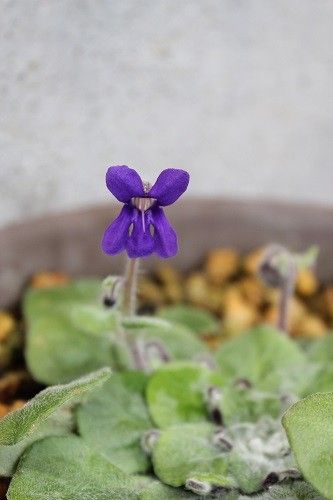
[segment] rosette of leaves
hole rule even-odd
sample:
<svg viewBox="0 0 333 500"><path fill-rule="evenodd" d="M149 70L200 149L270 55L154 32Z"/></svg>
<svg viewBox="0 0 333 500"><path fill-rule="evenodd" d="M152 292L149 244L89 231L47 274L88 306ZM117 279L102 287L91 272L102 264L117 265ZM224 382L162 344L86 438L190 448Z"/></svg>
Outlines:
<svg viewBox="0 0 333 500"><path fill-rule="evenodd" d="M68 414L68 408L61 403L35 426L22 425L30 414L22 414L19 429L34 429L31 434L23 432L18 443L24 443L15 456L7 475L14 473L8 493L9 500L50 499L89 499L122 498L147 500L211 498L311 499L332 498L328 484L321 486L319 475L310 473L309 469L325 443L327 465L322 476L329 472L330 441L318 440L317 454L310 451L315 448L316 436L329 425L330 405L322 423L306 429L306 422L319 417L320 400L308 414L310 420L300 420L307 398L289 409L283 419L286 434L281 424L281 418L287 408L300 398L321 390L333 390L333 373L326 370L333 357L330 341L320 341L305 352L293 341L272 328L260 327L225 343L216 354L207 352L187 318L183 325L178 310L175 319L123 317L117 309L105 309L101 304L98 285L91 282L80 282L54 291L30 292L25 307L28 323L28 358L30 366L39 380L68 381L75 373L84 373L88 366L97 368L103 364L119 367L113 348L123 333L138 348L150 342L163 346L169 361L151 357L145 371L124 368L108 377L100 387L94 387L87 400L72 404L69 411L70 419L61 420L60 414ZM76 342L78 351L73 368L64 350L73 352ZM4 436L15 435L6 423ZM17 446L16 442L1 441L6 447ZM50 310L52 319L49 331L47 321ZM56 340L57 331L63 344L58 346ZM308 460L302 460L305 444ZM211 363L200 361L209 354ZM58 427L53 425L49 418L57 419ZM53 349L46 347L50 337ZM61 387L71 387L77 381ZM44 365L43 356L49 356Z"/></svg>

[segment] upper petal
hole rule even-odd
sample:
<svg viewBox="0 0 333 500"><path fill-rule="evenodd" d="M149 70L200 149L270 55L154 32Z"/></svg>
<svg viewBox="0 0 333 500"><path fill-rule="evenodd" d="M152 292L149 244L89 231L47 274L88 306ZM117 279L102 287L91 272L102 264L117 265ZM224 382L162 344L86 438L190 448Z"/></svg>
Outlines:
<svg viewBox="0 0 333 500"><path fill-rule="evenodd" d="M176 232L170 224L165 215L163 209L155 205L151 210L152 218L152 224L154 227L154 250L159 256L163 258L167 258L172 257L177 254L178 249L177 236Z"/></svg>
<svg viewBox="0 0 333 500"><path fill-rule="evenodd" d="M124 206L119 215L113 222L106 230L103 236L101 246L105 254L114 255L122 251L126 248L126 245L129 233L129 228L134 218L134 208L129 205L124 205Z"/></svg>
<svg viewBox="0 0 333 500"><path fill-rule="evenodd" d="M154 249L154 240L152 234L151 236L150 227L151 219L150 215L150 211L144 212L145 224L144 228L142 222L141 213L135 208L135 219L133 225L133 229L127 241L126 248L129 257L132 258L145 257L153 253Z"/></svg>
<svg viewBox="0 0 333 500"><path fill-rule="evenodd" d="M169 205L175 202L186 190L188 186L189 182L189 173L181 169L170 168L162 171L158 177L155 183L147 195L157 199L159 205L164 206Z"/></svg>
<svg viewBox="0 0 333 500"><path fill-rule="evenodd" d="M128 203L133 197L137 197L144 196L144 192L143 185L142 181L138 173L133 169L126 166L112 166L108 168L106 175L106 184L108 188L115 197L120 201L124 203Z"/></svg>

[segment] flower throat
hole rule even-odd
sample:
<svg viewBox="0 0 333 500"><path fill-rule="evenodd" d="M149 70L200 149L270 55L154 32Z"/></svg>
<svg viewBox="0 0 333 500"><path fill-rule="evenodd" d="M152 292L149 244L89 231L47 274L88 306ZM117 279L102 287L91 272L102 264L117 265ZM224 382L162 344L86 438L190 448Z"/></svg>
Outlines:
<svg viewBox="0 0 333 500"><path fill-rule="evenodd" d="M152 207L155 202L155 198L145 197L135 197L131 199L132 204L141 212L141 216L143 232L146 232L145 218L144 214L148 209ZM145 181L143 181L143 187L145 194L148 194L152 186L149 182Z"/></svg>

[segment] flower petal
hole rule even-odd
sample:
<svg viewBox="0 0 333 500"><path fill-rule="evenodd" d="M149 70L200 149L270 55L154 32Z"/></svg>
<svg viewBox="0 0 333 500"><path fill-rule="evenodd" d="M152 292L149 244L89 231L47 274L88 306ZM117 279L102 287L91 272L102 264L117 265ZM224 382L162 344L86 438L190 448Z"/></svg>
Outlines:
<svg viewBox="0 0 333 500"><path fill-rule="evenodd" d="M159 205L164 206L169 205L175 202L186 190L188 186L189 182L189 176L188 172L180 169L175 169L171 168L162 171L158 177L155 183L149 192L148 195L153 198L157 199Z"/></svg>
<svg viewBox="0 0 333 500"><path fill-rule="evenodd" d="M103 237L101 245L103 252L110 255L114 255L124 250L125 249L129 233L129 228L134 218L134 213L135 209L129 205L124 205L124 206L119 215L113 222L106 230Z"/></svg>
<svg viewBox="0 0 333 500"><path fill-rule="evenodd" d="M144 212L145 223L145 227L143 227L142 215L139 210L135 209L135 219L133 223L133 230L127 241L126 249L129 257L132 258L144 257L149 255L153 253L154 249L154 240L151 234L150 230L151 218L150 211Z"/></svg>
<svg viewBox="0 0 333 500"><path fill-rule="evenodd" d="M175 256L178 250L177 235L173 228L170 224L165 215L163 209L155 205L151 210L152 218L152 224L154 227L154 239L155 245L154 250L160 257L165 258Z"/></svg>
<svg viewBox="0 0 333 500"><path fill-rule="evenodd" d="M144 196L144 190L142 181L138 173L133 169L126 166L112 166L108 168L106 175L106 184L111 193L120 201L124 203L128 203L133 197L139 197Z"/></svg>

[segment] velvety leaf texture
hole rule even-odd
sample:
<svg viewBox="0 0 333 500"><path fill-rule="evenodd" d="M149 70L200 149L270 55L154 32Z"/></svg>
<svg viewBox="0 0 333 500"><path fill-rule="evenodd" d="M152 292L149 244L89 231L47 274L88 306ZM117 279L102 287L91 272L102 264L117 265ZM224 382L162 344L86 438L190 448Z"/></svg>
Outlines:
<svg viewBox="0 0 333 500"><path fill-rule="evenodd" d="M80 406L77 411L77 421L79 432L90 447L102 453L111 460L113 464L126 472L144 472L149 466L148 460L140 445L140 439L143 433L153 426L144 399L144 392L147 376L140 372L127 372L116 374L86 403Z"/></svg>
<svg viewBox="0 0 333 500"><path fill-rule="evenodd" d="M182 499L193 500L197 500L198 496L192 493L188 492L181 488L175 488L168 486L156 481L152 485L142 492L140 496L140 500L175 500Z"/></svg>
<svg viewBox="0 0 333 500"><path fill-rule="evenodd" d="M110 499L119 500L133 500L138 498L138 493L135 481L117 468L106 458L87 447L81 438L74 436L66 437L51 437L38 442L26 452L20 461L17 472L12 481L7 496L8 500L52 500L56 499L63 500L104 500Z"/></svg>
<svg viewBox="0 0 333 500"><path fill-rule="evenodd" d="M333 332L329 332L326 336L316 341L314 341L309 350L309 358L314 361L322 363L328 363L333 361Z"/></svg>
<svg viewBox="0 0 333 500"><path fill-rule="evenodd" d="M172 360L194 359L207 353L207 349L203 343L187 328L181 325L171 323L167 321L157 318L141 317L133 318L124 318L122 323L127 332L135 339L142 343L149 341L159 341L164 347L166 351Z"/></svg>
<svg viewBox="0 0 333 500"><path fill-rule="evenodd" d="M211 424L203 423L197 424L186 424L170 427L163 431L153 450L153 463L155 473L161 481L171 486L178 487L185 484L186 480L196 474L210 472L218 473L225 484L229 486L232 482L228 476L226 457L212 444L212 437L214 433L214 428Z"/></svg>
<svg viewBox="0 0 333 500"><path fill-rule="evenodd" d="M213 489L220 487L230 489L238 489L249 494L262 491L264 482L269 473L273 472L277 474L294 467L287 440L280 423L269 418L263 418L255 424L238 424L227 429L218 429L214 426L206 423L176 425L163 430L153 449L153 461L154 471L161 481L171 486L178 487L186 484L189 479L206 483ZM225 441L221 445L216 439L216 431L223 434ZM225 442L229 443L230 447L225 447Z"/></svg>
<svg viewBox="0 0 333 500"><path fill-rule="evenodd" d="M74 427L72 412L66 406L58 409L37 426L35 430L17 443L12 445L0 445L0 476L9 477L13 475L14 473L19 459L25 450L33 443L45 437L68 434L72 432Z"/></svg>
<svg viewBox="0 0 333 500"><path fill-rule="evenodd" d="M209 387L213 385L221 384L221 377L207 368L198 364L182 362L174 362L166 365L155 372L150 379L147 388L147 400L150 412L156 425L162 429L171 425L183 422L195 422L207 420L208 414L205 402L205 395Z"/></svg>
<svg viewBox="0 0 333 500"><path fill-rule="evenodd" d="M110 368L106 368L65 385L52 386L46 389L41 392L20 409L6 415L0 422L0 444L5 445L13 445L31 434L37 427L43 421L53 412L61 406L74 399L76 400L89 391L95 388L107 380L111 374Z"/></svg>
<svg viewBox="0 0 333 500"><path fill-rule="evenodd" d="M272 391L283 388L284 384L288 387L289 370L293 370L296 365L304 366L305 360L305 356L296 343L281 332L267 326L262 326L254 329L249 332L242 335L223 344L217 354L217 360L222 374L226 380L233 381L240 378L247 379L258 388L265 390Z"/></svg>
<svg viewBox="0 0 333 500"><path fill-rule="evenodd" d="M101 286L98 281L90 280L81 280L67 285L48 289L33 289L28 292L24 305L24 310L27 327L27 334L26 357L29 368L36 380L49 384L68 382L80 376L102 367L112 364L110 344L110 339L117 329L118 322L117 313L103 307L100 300Z"/></svg>
<svg viewBox="0 0 333 500"><path fill-rule="evenodd" d="M333 392L328 393L319 393L311 395L293 405L285 414L283 418L283 424L286 430L290 444L298 464L304 476L321 494L330 499L333 497Z"/></svg>
<svg viewBox="0 0 333 500"><path fill-rule="evenodd" d="M212 333L217 331L218 325L216 318L209 312L192 306L182 305L173 305L161 308L158 312L158 316L167 320L173 323L177 323L186 327L193 332L197 334L206 333Z"/></svg>

